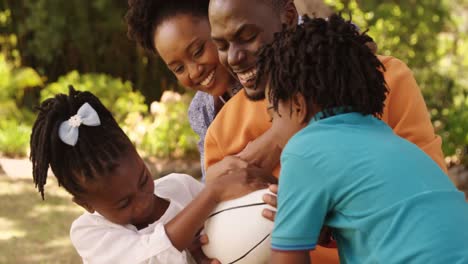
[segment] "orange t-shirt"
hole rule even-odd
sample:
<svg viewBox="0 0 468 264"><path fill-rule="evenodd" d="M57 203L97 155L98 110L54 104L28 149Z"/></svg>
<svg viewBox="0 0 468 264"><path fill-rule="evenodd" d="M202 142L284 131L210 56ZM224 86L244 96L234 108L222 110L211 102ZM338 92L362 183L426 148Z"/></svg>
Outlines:
<svg viewBox="0 0 468 264"><path fill-rule="evenodd" d="M387 56L378 56L385 68L384 76L389 89L382 118L394 131L398 135L417 145L424 151L447 173L441 146L442 142L440 137L435 134L425 102L411 71L405 63L393 57ZM266 100L254 102L248 100L243 90L228 101L218 114L208 129L205 139L205 169L220 161L226 156L236 154L243 150L246 145L261 135L271 127L270 118L266 110L267 104ZM313 254L313 261L320 263L339 263L337 250L317 247Z"/></svg>

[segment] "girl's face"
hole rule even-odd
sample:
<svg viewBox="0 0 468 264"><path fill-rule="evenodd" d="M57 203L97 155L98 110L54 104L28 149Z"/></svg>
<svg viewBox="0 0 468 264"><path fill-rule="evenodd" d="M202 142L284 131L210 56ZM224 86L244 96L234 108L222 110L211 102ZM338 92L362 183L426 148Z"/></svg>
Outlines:
<svg viewBox="0 0 468 264"><path fill-rule="evenodd" d="M128 154L122 156L119 161L119 165L106 175L99 175L98 179L81 183L86 191L82 198L74 198L75 202L82 206L90 212L96 211L110 221L117 224L122 225L132 224L139 229L143 228L160 218L167 208L168 202L154 195L154 182L146 166L143 161L134 149L128 151Z"/></svg>
<svg viewBox="0 0 468 264"><path fill-rule="evenodd" d="M181 14L167 19L160 24L155 31L153 40L156 49L168 67L175 75L179 81L184 87L195 90L206 92L214 96L221 96L235 83L234 79L222 65L220 64L216 47L210 37L210 26L207 18L201 18L186 14Z"/></svg>

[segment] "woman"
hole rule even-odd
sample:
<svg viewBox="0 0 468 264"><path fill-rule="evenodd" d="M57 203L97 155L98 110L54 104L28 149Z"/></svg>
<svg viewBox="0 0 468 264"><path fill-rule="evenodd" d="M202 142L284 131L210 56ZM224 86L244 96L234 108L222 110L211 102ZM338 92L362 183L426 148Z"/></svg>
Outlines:
<svg viewBox="0 0 468 264"><path fill-rule="evenodd" d="M126 15L126 20L128 24L128 36L143 47L159 55L174 74L183 87L197 91L190 105L188 114L191 127L200 137L198 144L201 160L203 180L205 176L204 163L204 140L207 129L213 120L217 112L227 100L241 88L237 80L229 74L219 62L217 49L210 37L210 25L208 19L208 10L209 0L179 0L175 1L159 0L129 0L129 9Z"/></svg>

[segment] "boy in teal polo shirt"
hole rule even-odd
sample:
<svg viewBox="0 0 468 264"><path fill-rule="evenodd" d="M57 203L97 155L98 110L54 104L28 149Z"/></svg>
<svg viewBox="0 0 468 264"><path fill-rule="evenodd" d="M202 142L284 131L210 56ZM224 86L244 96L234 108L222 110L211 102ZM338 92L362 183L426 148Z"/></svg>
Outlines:
<svg viewBox="0 0 468 264"><path fill-rule="evenodd" d="M359 33L353 25L336 14L327 20L305 18L304 24L293 31L285 31L275 36L274 42L262 50L258 69L260 85L267 83L267 97L270 103L268 110L272 118L272 129L277 132L278 143L283 150L282 154L278 198L278 208L272 240L272 263L309 263L308 250L314 249L319 238L321 226L330 226L337 243L342 263L468 263L468 207L463 194L456 189L436 163L415 145L395 135L387 125L376 117L382 115L387 89L382 73L384 67L365 45L367 36Z"/></svg>

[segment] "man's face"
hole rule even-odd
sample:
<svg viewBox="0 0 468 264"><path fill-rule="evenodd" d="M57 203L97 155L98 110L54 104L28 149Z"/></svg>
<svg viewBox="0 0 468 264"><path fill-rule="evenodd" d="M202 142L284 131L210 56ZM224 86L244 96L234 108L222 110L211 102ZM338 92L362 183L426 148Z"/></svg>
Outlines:
<svg viewBox="0 0 468 264"><path fill-rule="evenodd" d="M294 4L285 5L285 10L277 10L269 1L253 0L211 0L209 11L209 16L211 27L211 36L217 47L221 63L241 82L245 89L247 96L252 100L259 100L264 99L264 87L259 87L255 88L256 76L256 69L257 53L262 46L272 42L274 34L282 30L282 23L298 23L293 19L288 22L286 14L289 7ZM292 11L296 12L295 7Z"/></svg>

